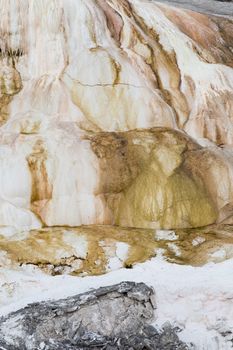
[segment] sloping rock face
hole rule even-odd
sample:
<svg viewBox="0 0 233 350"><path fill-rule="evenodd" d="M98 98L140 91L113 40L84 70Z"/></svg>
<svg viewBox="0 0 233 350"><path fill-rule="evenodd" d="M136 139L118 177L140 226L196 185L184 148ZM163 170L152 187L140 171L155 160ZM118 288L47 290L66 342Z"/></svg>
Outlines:
<svg viewBox="0 0 233 350"><path fill-rule="evenodd" d="M51 0L15 1L1 0L0 41L0 204L0 226L14 226L18 230L37 229L43 226L73 226L92 224L112 224L145 228L178 228L199 227L227 220L230 224L233 210L233 158L232 154L233 134L232 114L233 110L233 50L231 46L233 37L233 23L231 18L197 13L146 0L92 0L80 1Z"/></svg>
<svg viewBox="0 0 233 350"><path fill-rule="evenodd" d="M158 332L150 325L154 318L155 300L153 290L142 283L125 282L109 287L105 287L66 299L53 302L48 302L33 304L25 308L0 319L0 349L5 350L22 350L41 349L45 350L60 349L107 349L111 350L118 349L125 350L130 349L173 350L171 349L184 350L189 349L185 344L181 342L173 329L168 324L163 331Z"/></svg>
<svg viewBox="0 0 233 350"><path fill-rule="evenodd" d="M233 253L232 225L233 221L233 6L230 1L173 0L169 1L139 0L0 0L0 295L1 313L9 315L0 319L0 350L105 349L133 349L184 350L188 347L178 339L177 330L168 326L160 332L154 328L168 319L181 330L184 342L197 344L197 348L232 347L232 323L229 314L232 291L229 277ZM142 281L157 288L160 303L156 320L153 290L146 285L126 282L119 285L95 290L71 298L34 304L10 314L31 301L59 298L106 284L111 284L126 280ZM156 259L130 270L136 262L144 262L157 255ZM224 262L229 264L215 264L197 268L211 262ZM92 276L113 271L101 277Z"/></svg>

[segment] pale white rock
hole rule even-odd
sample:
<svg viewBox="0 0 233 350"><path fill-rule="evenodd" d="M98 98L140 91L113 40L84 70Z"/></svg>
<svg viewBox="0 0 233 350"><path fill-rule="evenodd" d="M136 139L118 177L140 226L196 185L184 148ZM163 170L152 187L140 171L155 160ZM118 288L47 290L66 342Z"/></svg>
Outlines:
<svg viewBox="0 0 233 350"><path fill-rule="evenodd" d="M116 214L100 187L102 177L100 159L93 150L90 136L102 131L126 131L137 128L166 127L183 130L203 146L203 158L195 160L204 173L199 170L198 175L211 196L212 204L220 214L217 221L227 220L232 214L233 192L231 184L233 174L232 147L233 132L232 125L233 72L230 51L226 49L229 39L217 19L146 0L115 1L71 0L15 1L1 0L0 5L2 12L0 23L1 40L0 75L2 80L0 92L0 169L0 225L31 229L44 225L62 225L75 226L85 224L113 224L116 220ZM181 220L182 224L174 220L166 224L151 222L142 226L160 228L175 228L183 225L191 226ZM215 151L205 149L215 143L229 144L229 153L217 147ZM205 157L210 151L212 163L207 170ZM230 37L232 28L230 22L224 22ZM206 33L209 43L208 48L201 32ZM164 196L162 191L158 202L163 206ZM106 167L110 173L113 168L107 163ZM206 224L214 222L213 214ZM214 32L219 42L213 41ZM211 142L201 142L205 138ZM131 225L129 219L124 224ZM115 195L114 204L118 201Z"/></svg>
<svg viewBox="0 0 233 350"><path fill-rule="evenodd" d="M155 235L156 239L159 240L166 240L173 241L177 239L178 237L174 231L162 230L156 230Z"/></svg>
<svg viewBox="0 0 233 350"><path fill-rule="evenodd" d="M78 237L73 233L69 231L65 231L63 234L63 238L64 242L65 243L72 247L74 250L74 255L75 255L81 258L85 259L87 255L88 247L88 243L84 236L80 236Z"/></svg>

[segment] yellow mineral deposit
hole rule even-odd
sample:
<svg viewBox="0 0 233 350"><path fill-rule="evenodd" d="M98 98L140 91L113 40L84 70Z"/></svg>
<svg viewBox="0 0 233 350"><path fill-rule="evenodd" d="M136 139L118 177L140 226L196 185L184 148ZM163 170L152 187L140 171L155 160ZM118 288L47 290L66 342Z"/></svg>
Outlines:
<svg viewBox="0 0 233 350"><path fill-rule="evenodd" d="M100 274L115 266L127 266L151 258L158 247L163 248L168 259L189 264L200 264L217 259L214 249L224 244L219 241L220 233L202 227L224 223L233 225L233 66L233 25L231 19L197 13L148 0L0 0L1 15L0 22L0 233L3 232L0 245L12 262L37 265L51 273L75 273ZM154 237L154 229L176 230L179 236L177 242L157 241ZM226 243L225 257L231 256L231 239L223 233L222 242ZM20 240L5 234L8 230L19 235L28 232L27 238ZM86 253L82 256L75 251L78 244ZM125 251L124 257L117 258L118 251ZM125 244L121 250L117 243Z"/></svg>
<svg viewBox="0 0 233 350"><path fill-rule="evenodd" d="M70 274L83 276L90 275L98 275L121 267L132 268L135 263L143 262L161 253L168 261L179 264L186 264L194 266L201 266L210 262L218 263L227 259L233 258L233 249L232 226L216 226L199 229L195 229L171 231L159 231L148 229L133 229L114 226L94 226L84 226L77 228L57 227L31 231L23 235L14 235L9 239L0 234L1 264L15 268L24 265L34 266L51 275Z"/></svg>
<svg viewBox="0 0 233 350"><path fill-rule="evenodd" d="M137 262L143 262L156 255L155 251L157 244L154 238L154 230L131 229L109 226L85 226L78 228L48 228L29 232L24 239L18 235L12 236L9 240L0 235L0 248L2 252L6 252L6 259L14 266L25 264L35 265L47 272L53 274L69 273L85 275L88 274L92 275L104 273L111 269L111 262L113 258L117 263L116 267L130 267ZM123 248L127 248L124 253Z"/></svg>

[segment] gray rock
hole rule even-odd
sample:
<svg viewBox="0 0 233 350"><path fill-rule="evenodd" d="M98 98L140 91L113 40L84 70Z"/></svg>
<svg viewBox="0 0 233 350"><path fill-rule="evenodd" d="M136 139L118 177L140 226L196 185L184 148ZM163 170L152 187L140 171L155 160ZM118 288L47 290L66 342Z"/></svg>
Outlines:
<svg viewBox="0 0 233 350"><path fill-rule="evenodd" d="M180 341L175 330L168 325L160 332L150 325L155 319L155 308L154 291L143 283L124 282L117 285L101 288L82 294L56 301L49 301L32 304L22 309L12 313L0 319L0 350L41 350L70 349L102 349L111 350L115 349L130 350L156 349L161 350L184 350L189 348Z"/></svg>
<svg viewBox="0 0 233 350"><path fill-rule="evenodd" d="M201 12L214 15L218 15L222 16L233 17L233 1L231 0L226 1L220 0L156 0L159 2L166 3L176 7L186 8L194 11Z"/></svg>

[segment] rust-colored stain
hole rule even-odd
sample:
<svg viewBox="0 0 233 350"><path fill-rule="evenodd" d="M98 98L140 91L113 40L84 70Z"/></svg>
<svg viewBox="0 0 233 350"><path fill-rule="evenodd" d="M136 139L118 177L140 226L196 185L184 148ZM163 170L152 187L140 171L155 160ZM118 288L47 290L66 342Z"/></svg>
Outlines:
<svg viewBox="0 0 233 350"><path fill-rule="evenodd" d="M175 52L167 52L160 42L160 38L159 35L154 28L148 27L143 18L139 16L132 5L127 5L130 6L131 14L134 20L132 23L132 30L137 33L136 37L142 44L147 46L151 56L145 58L145 63L150 66L161 93L162 93L163 98L173 110L176 116L178 126L182 128L188 117L190 112L186 98L181 89L181 77L180 70L178 66ZM166 71L169 77L169 87L165 85L163 77L163 71ZM124 11L126 16L128 11ZM134 47L131 42L133 51Z"/></svg>
<svg viewBox="0 0 233 350"><path fill-rule="evenodd" d="M200 57L205 61L211 63L218 63L227 65L233 67L233 52L231 48L233 40L233 20L227 18L203 14L187 10L171 8L168 6L164 6L157 4L170 21L174 23L180 30L194 41L196 49Z"/></svg>
<svg viewBox="0 0 233 350"><path fill-rule="evenodd" d="M122 28L124 24L124 23L120 14L113 9L105 0L97 0L97 2L102 9L106 18L107 25L110 32L112 36L116 41L118 44L120 41Z"/></svg>
<svg viewBox="0 0 233 350"><path fill-rule="evenodd" d="M34 148L33 146L33 151L27 158L28 165L31 173L32 182L31 199L31 206L33 211L39 216L43 219L41 211L48 200L49 201L52 197L52 185L49 180L46 165L47 156L47 152L44 145L42 140L40 139L35 142Z"/></svg>

